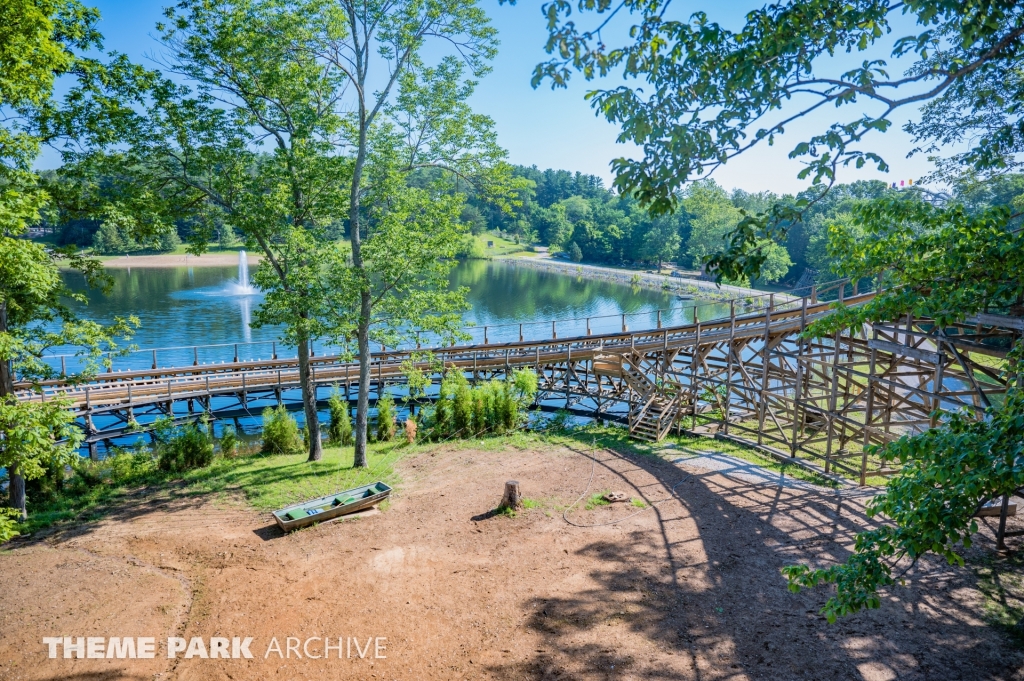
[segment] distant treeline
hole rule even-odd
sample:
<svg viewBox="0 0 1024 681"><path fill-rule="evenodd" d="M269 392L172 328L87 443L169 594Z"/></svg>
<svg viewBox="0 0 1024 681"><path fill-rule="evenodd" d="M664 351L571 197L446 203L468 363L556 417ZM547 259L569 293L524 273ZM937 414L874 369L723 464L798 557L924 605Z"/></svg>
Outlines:
<svg viewBox="0 0 1024 681"><path fill-rule="evenodd" d="M697 271L706 257L725 248L725 237L744 216L765 211L777 202L813 201L802 222L792 226L784 244L765 243L769 258L764 269L766 283L796 281L807 271L820 281L836 277L834 264L828 253L828 227L836 224L857 231L851 210L857 204L895 191L929 200L936 198L920 187L895 189L883 181L862 181L836 185L822 197L822 188L812 188L795 196L767 192L727 191L710 179L691 184L680 196L679 208L673 215L653 217L630 197L623 197L604 187L601 178L577 172L516 166L514 174L528 181L518 195L518 204L509 213L476 197L470 188L462 217L475 235L493 229L524 244L538 244L565 252L573 260L612 265L659 266L669 263ZM178 223L175 230L151 243L136 243L114 214L102 220L82 217L81 210L55 210L44 225L58 244L91 247L98 253L122 253L142 250L169 251L188 239L193 226L185 220ZM987 207L1024 201L1024 174L1009 174L983 184L967 184L954 188L940 199L961 203L971 212ZM239 242L229 224L216 224L214 239L225 247ZM344 219L331 226L339 239L347 235ZM430 179L426 175L409 179L413 183Z"/></svg>
<svg viewBox="0 0 1024 681"><path fill-rule="evenodd" d="M835 185L822 197L822 188L811 188L795 196L765 192L753 193L738 189L728 192L711 179L693 183L682 193L677 213L654 219L631 198L623 197L605 188L599 177L560 170L539 170L535 167L516 166L515 173L533 182L531 187L520 193L521 203L510 216L470 197L464 216L477 233L494 228L525 241L553 247L588 262L633 265L657 265L669 262L697 270L706 256L724 249L726 235L733 230L745 213L754 214L768 210L777 202L813 201L802 222L792 226L784 244L767 244L769 260L765 269L765 282L783 281L793 283L809 268L819 281L838 276L828 252L828 226L838 224L856 230L851 211L855 204L898 192L925 200L942 200L962 203L970 213L992 206L1024 202L1024 174L1009 174L983 184L968 183L954 188L941 197L919 187L895 189L883 181L862 181Z"/></svg>

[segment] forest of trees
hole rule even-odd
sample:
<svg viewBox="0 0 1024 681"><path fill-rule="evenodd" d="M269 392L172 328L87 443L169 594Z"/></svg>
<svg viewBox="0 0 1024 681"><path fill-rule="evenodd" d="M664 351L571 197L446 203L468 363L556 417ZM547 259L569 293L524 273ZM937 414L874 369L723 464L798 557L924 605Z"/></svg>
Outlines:
<svg viewBox="0 0 1024 681"><path fill-rule="evenodd" d="M570 171L513 166L514 176L528 181L518 191L519 204L510 212L471 194L460 215L474 235L494 229L524 244L538 244L565 252L572 260L611 265L660 266L667 264L698 271L704 259L725 249L726 239L745 214L763 213L778 203L795 203L801 199L811 203L801 222L792 225L783 244L770 243L760 283L795 283L809 268L812 278L822 282L840 276L837 262L828 253L828 227L835 226L857 230L852 214L854 206L889 195L915 194L928 201L934 197L916 185L896 190L888 183L876 180L834 185L828 193L813 187L795 196L735 189L728 191L711 179L695 182L680 192L679 211L655 218L632 199L605 188L601 177ZM132 239L129 229L119 223L115 214L104 220L82 218L80 207L54 210L43 224L58 244L91 247L99 254L116 254L139 251L168 251L189 240L193 227L189 221L178 221L176 232L163 233L142 244ZM961 182L945 198L964 204L972 213L996 206L1009 206L1024 193L1024 174L1008 174L987 182ZM221 224L213 240L224 248L239 243L230 225ZM341 219L333 228L336 238L347 237L347 227Z"/></svg>
<svg viewBox="0 0 1024 681"><path fill-rule="evenodd" d="M704 258L724 250L727 238L745 214L763 213L778 203L811 202L801 222L792 225L783 244L770 243L761 282L796 282L807 268L819 282L839 277L836 260L828 253L828 228L833 225L856 230L851 210L857 205L888 195L917 194L923 200L932 200L932 195L914 186L895 190L890 183L876 180L834 185L827 193L821 187L808 189L797 196L724 189L712 179L692 183L681 192L678 212L654 218L635 201L605 188L600 177L567 171L515 166L514 174L530 181L528 187L520 192L521 205L511 214L491 209L471 197L462 216L476 234L495 229L528 243L537 243L573 254L578 247L583 261L606 264L651 265L670 263L689 269L699 269ZM1024 174L1009 174L985 183L965 182L954 187L949 197L975 212L994 206L1011 205L1015 198L1024 196Z"/></svg>

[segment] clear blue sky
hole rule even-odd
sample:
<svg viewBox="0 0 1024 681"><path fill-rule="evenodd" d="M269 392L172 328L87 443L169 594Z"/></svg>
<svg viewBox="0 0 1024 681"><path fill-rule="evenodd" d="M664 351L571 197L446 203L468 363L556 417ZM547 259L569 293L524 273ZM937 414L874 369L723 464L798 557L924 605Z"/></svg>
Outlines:
<svg viewBox="0 0 1024 681"><path fill-rule="evenodd" d="M612 177L608 166L612 158L636 153L633 148L615 143L618 128L597 117L584 100L584 93L601 82L586 83L577 77L568 89L553 91L546 85L534 90L529 83L533 67L546 56L543 49L546 37L545 20L541 13L542 0L520 0L516 6L499 5L497 0L482 0L500 34L501 47L492 72L480 84L473 103L476 110L494 118L500 139L513 163L565 169L599 175L608 183ZM726 188L738 187L751 191L794 192L807 185L796 178L801 166L787 158L788 152L814 124L816 132L835 119L836 111L829 109L797 126L773 147L760 147L738 157L713 175ZM101 27L108 50L118 50L151 67L155 65L145 58L160 49L153 37L167 0L85 0L102 11ZM876 135L870 146L883 153L892 170L886 175L869 169L841 171L840 181L877 178L889 181L919 177L931 168L924 157L905 158L912 145L907 135L900 129L909 110L884 136ZM677 18L703 9L711 19L735 28L745 12L762 3L739 0L719 0L714 3L683 2L673 5ZM860 62L862 54L850 59L844 55L835 65L841 69ZM857 113L851 108L842 112L843 120L853 119Z"/></svg>

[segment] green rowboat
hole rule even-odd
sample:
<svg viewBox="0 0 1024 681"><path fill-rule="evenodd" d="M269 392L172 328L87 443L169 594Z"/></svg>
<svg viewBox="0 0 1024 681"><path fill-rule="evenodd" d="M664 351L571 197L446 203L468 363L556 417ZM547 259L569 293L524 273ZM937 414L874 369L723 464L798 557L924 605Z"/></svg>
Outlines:
<svg viewBox="0 0 1024 681"><path fill-rule="evenodd" d="M273 512L274 519L282 530L287 532L369 508L388 498L393 489L381 481L346 490L308 501Z"/></svg>

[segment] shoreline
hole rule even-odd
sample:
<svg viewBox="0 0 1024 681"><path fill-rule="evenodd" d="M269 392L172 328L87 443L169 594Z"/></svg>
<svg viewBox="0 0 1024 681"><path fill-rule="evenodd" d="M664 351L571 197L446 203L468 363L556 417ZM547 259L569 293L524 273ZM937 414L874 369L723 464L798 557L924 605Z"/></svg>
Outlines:
<svg viewBox="0 0 1024 681"><path fill-rule="evenodd" d="M145 268L200 267L229 267L238 265L238 251L230 252L208 253L201 256L196 256L185 254L163 254L114 257L100 261L105 268L120 269L127 269L132 267ZM247 261L250 265L254 265L261 261L260 256L252 254L247 254Z"/></svg>
<svg viewBox="0 0 1024 681"><path fill-rule="evenodd" d="M563 262L547 258L518 258L514 256L494 257L494 260L552 271L562 274L579 276L631 286L679 294L688 294L709 301L721 300L725 301L739 297L755 297L769 295L773 292L744 287L723 284L719 286L713 282L690 278L676 277L602 266ZM776 297L783 301L788 301L792 296L786 293L776 292Z"/></svg>

